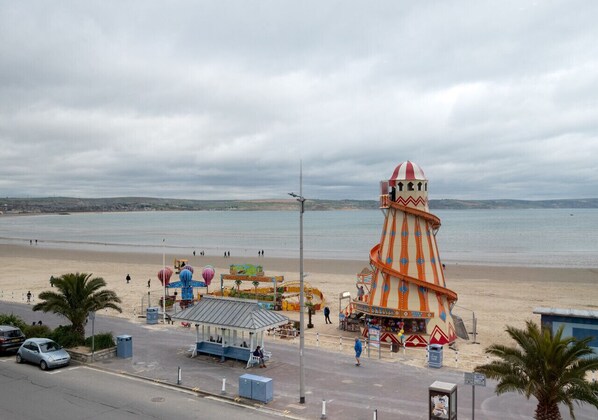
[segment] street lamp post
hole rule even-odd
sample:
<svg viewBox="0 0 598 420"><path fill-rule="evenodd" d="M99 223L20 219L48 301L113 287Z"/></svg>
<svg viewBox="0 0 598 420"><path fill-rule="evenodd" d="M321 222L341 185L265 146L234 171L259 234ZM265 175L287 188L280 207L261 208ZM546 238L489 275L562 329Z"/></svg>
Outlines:
<svg viewBox="0 0 598 420"><path fill-rule="evenodd" d="M295 197L300 204L300 298L299 302L300 308L300 400L300 404L305 404L305 383L304 360L304 335L305 330L304 325L304 311L305 307L304 302L304 278L303 255L303 218L305 198L302 195L302 182L300 182L300 194L298 195L294 193L288 193L293 197Z"/></svg>

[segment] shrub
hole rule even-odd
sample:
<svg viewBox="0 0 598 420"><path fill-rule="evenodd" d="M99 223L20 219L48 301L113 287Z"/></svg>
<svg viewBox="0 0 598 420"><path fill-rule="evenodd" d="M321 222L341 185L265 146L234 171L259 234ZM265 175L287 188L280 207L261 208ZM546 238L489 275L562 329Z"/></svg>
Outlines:
<svg viewBox="0 0 598 420"><path fill-rule="evenodd" d="M25 326L22 330L26 337L30 338L34 337L39 338L51 338L52 334L51 330L48 326L44 325L33 325L29 326Z"/></svg>
<svg viewBox="0 0 598 420"><path fill-rule="evenodd" d="M93 341L94 347L92 350L96 351L116 346L116 344L112 332L108 332L95 335L95 339ZM92 336L86 338L85 345L92 349Z"/></svg>
<svg viewBox="0 0 598 420"><path fill-rule="evenodd" d="M20 317L16 315L12 314L0 314L0 325L11 325L20 329L25 333L24 330L27 328L28 324Z"/></svg>
<svg viewBox="0 0 598 420"><path fill-rule="evenodd" d="M53 330L49 337L64 347L69 348L84 345L84 341L77 332L73 330L72 326L60 326Z"/></svg>

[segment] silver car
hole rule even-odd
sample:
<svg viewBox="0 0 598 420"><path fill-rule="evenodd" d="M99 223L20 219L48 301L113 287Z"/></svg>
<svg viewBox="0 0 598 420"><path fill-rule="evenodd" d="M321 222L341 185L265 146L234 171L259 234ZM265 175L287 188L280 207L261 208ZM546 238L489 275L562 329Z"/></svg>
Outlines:
<svg viewBox="0 0 598 420"><path fill-rule="evenodd" d="M16 359L17 363L29 362L38 365L43 370L69 365L71 358L68 352L61 346L52 340L45 338L29 338L23 343L17 352Z"/></svg>

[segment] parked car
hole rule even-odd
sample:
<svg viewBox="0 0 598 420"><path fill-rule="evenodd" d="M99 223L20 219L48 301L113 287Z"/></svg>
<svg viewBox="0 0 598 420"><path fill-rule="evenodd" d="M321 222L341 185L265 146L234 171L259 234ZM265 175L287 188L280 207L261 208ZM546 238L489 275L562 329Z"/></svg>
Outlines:
<svg viewBox="0 0 598 420"><path fill-rule="evenodd" d="M39 365L40 369L44 370L69 365L71 358L68 352L61 346L52 340L45 338L28 338L17 351L16 359L17 363L23 363L24 361Z"/></svg>
<svg viewBox="0 0 598 420"><path fill-rule="evenodd" d="M0 325L0 352L2 354L11 352L13 353L18 350L23 343L25 341L26 337L19 328L13 326L7 325Z"/></svg>

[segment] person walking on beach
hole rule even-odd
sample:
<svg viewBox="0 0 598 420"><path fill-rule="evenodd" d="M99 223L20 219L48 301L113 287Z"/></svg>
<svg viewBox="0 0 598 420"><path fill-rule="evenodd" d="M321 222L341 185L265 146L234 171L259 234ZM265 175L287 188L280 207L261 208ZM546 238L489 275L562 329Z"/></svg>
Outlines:
<svg viewBox="0 0 598 420"><path fill-rule="evenodd" d="M126 280L126 282L128 285L131 279L130 275L128 274L127 273Z"/></svg>
<svg viewBox="0 0 598 420"><path fill-rule="evenodd" d="M148 279L147 286L149 289L151 286L151 279L152 278Z"/></svg>
<svg viewBox="0 0 598 420"><path fill-rule="evenodd" d="M356 366L360 366L360 356L362 352L362 345L360 340L359 337L356 337L355 340L355 344L354 348L355 352Z"/></svg>
<svg viewBox="0 0 598 420"><path fill-rule="evenodd" d="M27 295L27 303L30 303L32 294L31 295L31 291L28 291L26 297Z"/></svg>
<svg viewBox="0 0 598 420"><path fill-rule="evenodd" d="M53 275L52 275L49 280L51 287L55 287L54 286L55 279Z"/></svg>
<svg viewBox="0 0 598 420"><path fill-rule="evenodd" d="M326 306L324 309L324 313L326 324L332 324L331 320L330 319L330 311L329 307Z"/></svg>

